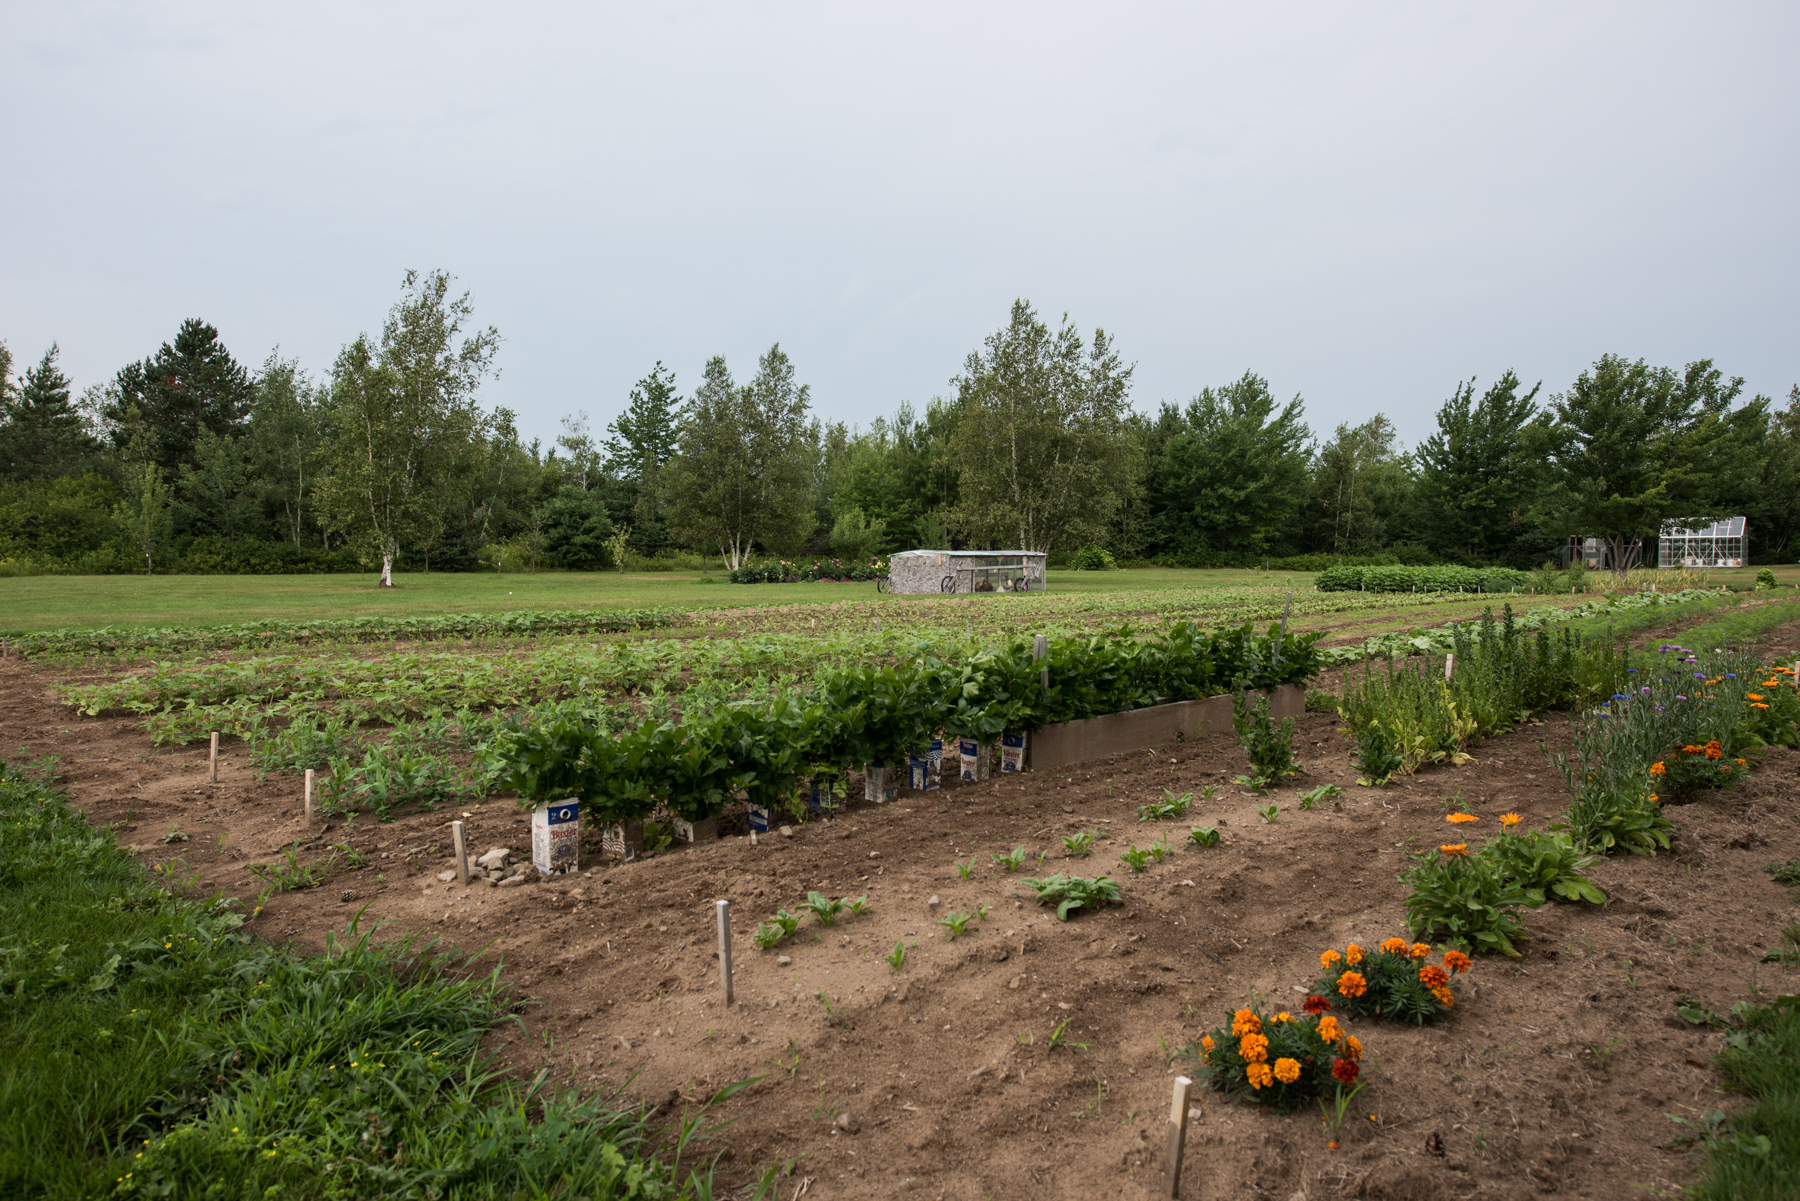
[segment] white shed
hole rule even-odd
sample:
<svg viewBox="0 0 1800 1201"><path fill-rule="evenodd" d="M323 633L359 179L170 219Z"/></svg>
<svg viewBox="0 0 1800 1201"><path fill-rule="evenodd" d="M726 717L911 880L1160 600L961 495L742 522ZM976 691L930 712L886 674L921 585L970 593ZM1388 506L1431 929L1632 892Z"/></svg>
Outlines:
<svg viewBox="0 0 1800 1201"><path fill-rule="evenodd" d="M887 590L891 592L961 594L1007 592L1043 592L1047 590L1047 553L1020 550L958 551L921 549L891 554Z"/></svg>

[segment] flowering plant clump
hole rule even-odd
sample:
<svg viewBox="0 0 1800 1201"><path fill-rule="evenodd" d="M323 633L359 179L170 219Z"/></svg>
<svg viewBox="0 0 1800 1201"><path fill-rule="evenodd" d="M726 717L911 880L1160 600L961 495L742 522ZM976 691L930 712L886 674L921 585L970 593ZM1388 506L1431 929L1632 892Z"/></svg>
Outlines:
<svg viewBox="0 0 1800 1201"><path fill-rule="evenodd" d="M1756 672L1751 691L1745 694L1745 707L1740 720L1740 728L1748 739L1768 745L1800 747L1800 689L1794 688L1795 672L1793 667L1777 667L1767 672Z"/></svg>
<svg viewBox="0 0 1800 1201"><path fill-rule="evenodd" d="M1727 755L1720 741L1713 739L1701 744L1689 744L1672 751L1650 766L1649 770L1656 787L1679 794L1706 789L1720 789L1732 787L1748 774L1748 763L1743 757Z"/></svg>
<svg viewBox="0 0 1800 1201"><path fill-rule="evenodd" d="M1300 1015L1283 1011L1266 1018L1257 1002L1234 1012L1230 1024L1217 1028L1199 1042L1201 1069L1214 1089L1234 1097L1288 1112L1357 1083L1363 1049L1360 1040L1347 1034L1323 997L1308 997Z"/></svg>
<svg viewBox="0 0 1800 1201"><path fill-rule="evenodd" d="M1353 1014L1423 1024L1431 1023L1456 1004L1450 985L1455 976L1467 971L1472 962L1466 954L1454 949L1443 951L1441 965L1427 962L1433 948L1428 944L1390 937L1370 952L1352 943L1345 954L1329 949L1319 957L1324 972L1314 983L1307 1003L1317 1000L1327 1008L1336 1007ZM1351 967L1350 953L1357 958Z"/></svg>

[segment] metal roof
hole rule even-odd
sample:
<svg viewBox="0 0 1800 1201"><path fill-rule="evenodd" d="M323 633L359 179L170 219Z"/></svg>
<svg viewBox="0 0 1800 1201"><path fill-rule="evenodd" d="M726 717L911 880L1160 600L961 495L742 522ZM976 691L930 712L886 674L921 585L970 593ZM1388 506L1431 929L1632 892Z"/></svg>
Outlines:
<svg viewBox="0 0 1800 1201"><path fill-rule="evenodd" d="M1743 537L1746 526L1746 517L1739 516L1722 520L1697 530L1683 529L1670 526L1664 528L1662 536L1666 538L1702 538Z"/></svg>
<svg viewBox="0 0 1800 1201"><path fill-rule="evenodd" d="M1010 550L938 550L921 548L892 554L889 559L918 555L918 556L931 555L953 557L972 557L1043 556L1048 553L1043 551Z"/></svg>

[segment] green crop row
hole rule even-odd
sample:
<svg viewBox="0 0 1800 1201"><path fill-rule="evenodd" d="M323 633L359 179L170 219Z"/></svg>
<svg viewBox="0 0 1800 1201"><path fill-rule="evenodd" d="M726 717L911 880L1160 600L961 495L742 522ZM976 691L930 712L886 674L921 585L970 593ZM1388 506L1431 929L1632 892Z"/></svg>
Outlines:
<svg viewBox="0 0 1800 1201"><path fill-rule="evenodd" d="M1327 569L1318 575L1315 586L1322 592L1363 591L1377 593L1502 592L1507 593L1523 591L1532 579L1527 572L1503 568L1472 568L1452 566L1420 567L1392 566L1342 566Z"/></svg>
<svg viewBox="0 0 1800 1201"><path fill-rule="evenodd" d="M924 656L889 665L863 664L821 671L803 696L779 695L767 704L736 703L691 713L684 722L646 722L617 736L579 717L559 716L501 731L482 753L491 780L530 804L575 798L599 821L637 820L660 803L688 821L714 815L734 796L755 804L786 809L806 778L837 777L866 765L898 766L937 732L989 742L999 734L1159 703L1304 681L1317 669L1316 636L1255 635L1249 625L1208 634L1183 623L1158 638L1140 640L1125 630L1110 638L1053 640L1041 660L1023 640L952 663Z"/></svg>

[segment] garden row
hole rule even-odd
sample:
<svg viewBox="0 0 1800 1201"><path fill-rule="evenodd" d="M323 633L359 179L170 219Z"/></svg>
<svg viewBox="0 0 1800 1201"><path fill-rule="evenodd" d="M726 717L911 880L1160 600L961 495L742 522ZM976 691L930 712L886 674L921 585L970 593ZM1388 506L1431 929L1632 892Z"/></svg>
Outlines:
<svg viewBox="0 0 1800 1201"><path fill-rule="evenodd" d="M776 559L754 564L747 562L729 573L730 582L740 584L836 582L867 582L885 578L889 572L886 559L876 558L864 563L854 561L847 563L837 558L801 562Z"/></svg>
<svg viewBox="0 0 1800 1201"><path fill-rule="evenodd" d="M1314 585L1322 592L1353 591L1392 593L1473 592L1513 593L1525 590L1532 578L1527 572L1504 568L1473 568L1453 566L1414 567L1402 566L1342 566L1329 568L1319 573Z"/></svg>

